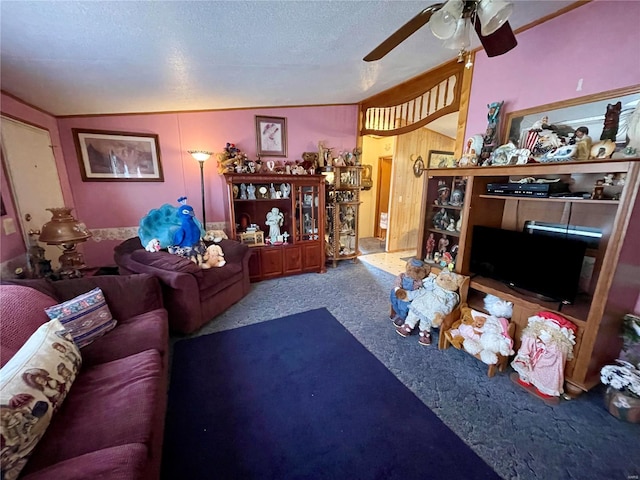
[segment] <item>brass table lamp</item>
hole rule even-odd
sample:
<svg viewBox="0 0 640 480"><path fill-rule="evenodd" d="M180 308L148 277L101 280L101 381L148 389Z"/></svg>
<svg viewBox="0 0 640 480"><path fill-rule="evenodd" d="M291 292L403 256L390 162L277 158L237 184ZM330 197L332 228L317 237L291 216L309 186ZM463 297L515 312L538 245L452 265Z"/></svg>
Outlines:
<svg viewBox="0 0 640 480"><path fill-rule="evenodd" d="M72 208L66 207L58 208L47 208L47 210L52 212L52 219L43 225L39 237L39 241L50 245L57 245L61 247L64 253L59 257L60 267L59 272L63 274L85 267L84 260L82 253L76 250L76 245L85 241L93 235L87 230L85 225L74 218L71 214Z"/></svg>

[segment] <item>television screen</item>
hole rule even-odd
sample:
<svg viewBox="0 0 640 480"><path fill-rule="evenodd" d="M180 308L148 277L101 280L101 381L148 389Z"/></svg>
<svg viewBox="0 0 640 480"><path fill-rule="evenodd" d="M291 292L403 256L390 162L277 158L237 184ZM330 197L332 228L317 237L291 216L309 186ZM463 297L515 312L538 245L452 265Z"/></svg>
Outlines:
<svg viewBox="0 0 640 480"><path fill-rule="evenodd" d="M515 288L526 290L539 295L546 300L573 303L577 293L586 247L586 242L573 239L514 231L482 226L474 226L470 260L470 268L472 273L499 280Z"/></svg>

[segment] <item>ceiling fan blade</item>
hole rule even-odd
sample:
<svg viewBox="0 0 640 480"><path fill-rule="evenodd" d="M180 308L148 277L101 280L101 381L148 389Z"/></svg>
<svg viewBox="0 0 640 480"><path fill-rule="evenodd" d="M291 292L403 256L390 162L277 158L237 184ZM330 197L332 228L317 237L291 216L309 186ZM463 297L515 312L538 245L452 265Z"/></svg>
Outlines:
<svg viewBox="0 0 640 480"><path fill-rule="evenodd" d="M445 3L440 3L429 6L423 10L401 27L367 55L362 59L367 62L379 60L423 26L428 23L432 15L442 7Z"/></svg>
<svg viewBox="0 0 640 480"><path fill-rule="evenodd" d="M517 45L517 41L508 21L490 35L484 36L481 33L481 24L477 17L474 24L474 27L482 45L488 57L493 57L501 55L511 50Z"/></svg>

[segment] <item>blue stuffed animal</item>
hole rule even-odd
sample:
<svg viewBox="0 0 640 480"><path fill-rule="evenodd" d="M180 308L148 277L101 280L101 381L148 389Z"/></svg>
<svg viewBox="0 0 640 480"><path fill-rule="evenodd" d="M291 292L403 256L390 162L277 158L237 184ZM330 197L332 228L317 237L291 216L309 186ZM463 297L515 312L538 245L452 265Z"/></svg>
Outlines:
<svg viewBox="0 0 640 480"><path fill-rule="evenodd" d="M194 211L192 207L186 204L187 197L181 197L177 200L183 205L178 208L178 216L180 220L180 228L174 234L172 246L191 247L197 244L200 240L204 233L201 230L200 224L196 222Z"/></svg>
<svg viewBox="0 0 640 480"><path fill-rule="evenodd" d="M186 247L191 247L200 243L200 239L205 233L200 223L194 215L192 206L186 205L186 197L182 197L177 200L181 203L181 207L176 207L169 204L162 205L160 208L151 210L146 216L141 219L138 232L142 245L148 245L152 240L157 239L161 248L167 248L171 246Z"/></svg>

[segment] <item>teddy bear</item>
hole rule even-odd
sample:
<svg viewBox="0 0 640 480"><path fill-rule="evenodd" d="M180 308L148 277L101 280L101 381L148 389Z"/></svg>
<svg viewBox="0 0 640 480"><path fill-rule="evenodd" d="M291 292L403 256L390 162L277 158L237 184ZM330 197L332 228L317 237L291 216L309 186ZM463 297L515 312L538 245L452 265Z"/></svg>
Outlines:
<svg viewBox="0 0 640 480"><path fill-rule="evenodd" d="M228 237L224 231L222 230L207 230L203 238L204 241L211 242L219 243L220 241L224 239L228 239Z"/></svg>
<svg viewBox="0 0 640 480"><path fill-rule="evenodd" d="M449 330L444 332L447 339L456 349L463 349L463 343L468 339L479 340L482 328L484 325L486 319L486 315L483 315L469 307L467 304L462 304L460 309L461 315L460 319L454 322Z"/></svg>
<svg viewBox="0 0 640 480"><path fill-rule="evenodd" d="M202 263L200 264L200 268L205 269L209 269L213 267L221 267L225 265L224 254L221 247L216 244L208 246L202 258Z"/></svg>
<svg viewBox="0 0 640 480"><path fill-rule="evenodd" d="M498 354L507 357L514 354L513 348L513 341L509 335L508 330L509 325L508 318L512 317L513 303L502 300L494 295L486 295L484 301L484 306L489 315L484 317L483 325L476 329L478 333L478 337L465 338L463 344L463 348L472 355L478 355L484 364L493 365L498 363Z"/></svg>
<svg viewBox="0 0 640 480"><path fill-rule="evenodd" d="M439 274L430 281L424 283L424 288L412 291L398 289L395 294L400 300L410 300L409 311L404 324L396 328L396 332L403 337L409 336L417 325L419 329L419 344L426 346L431 345L431 337L430 333L431 327L439 327L446 316L458 305L460 298L457 292L462 285L466 277L452 272L447 269L442 269Z"/></svg>
<svg viewBox="0 0 640 480"><path fill-rule="evenodd" d="M487 316L482 327L479 330L480 334L477 339L466 338L463 343L463 348L472 355L479 355L481 361L488 365L493 365L498 363L498 354L507 357L514 353L512 348L513 342L508 333L508 319L491 316Z"/></svg>
<svg viewBox="0 0 640 480"><path fill-rule="evenodd" d="M408 301L400 299L396 296L396 290L403 289L409 291L413 291L423 287L423 280L429 275L430 269L422 260L416 258L412 258L406 262L405 271L396 276L393 288L390 293L391 311L390 317L396 326L403 325L408 313L409 305Z"/></svg>

